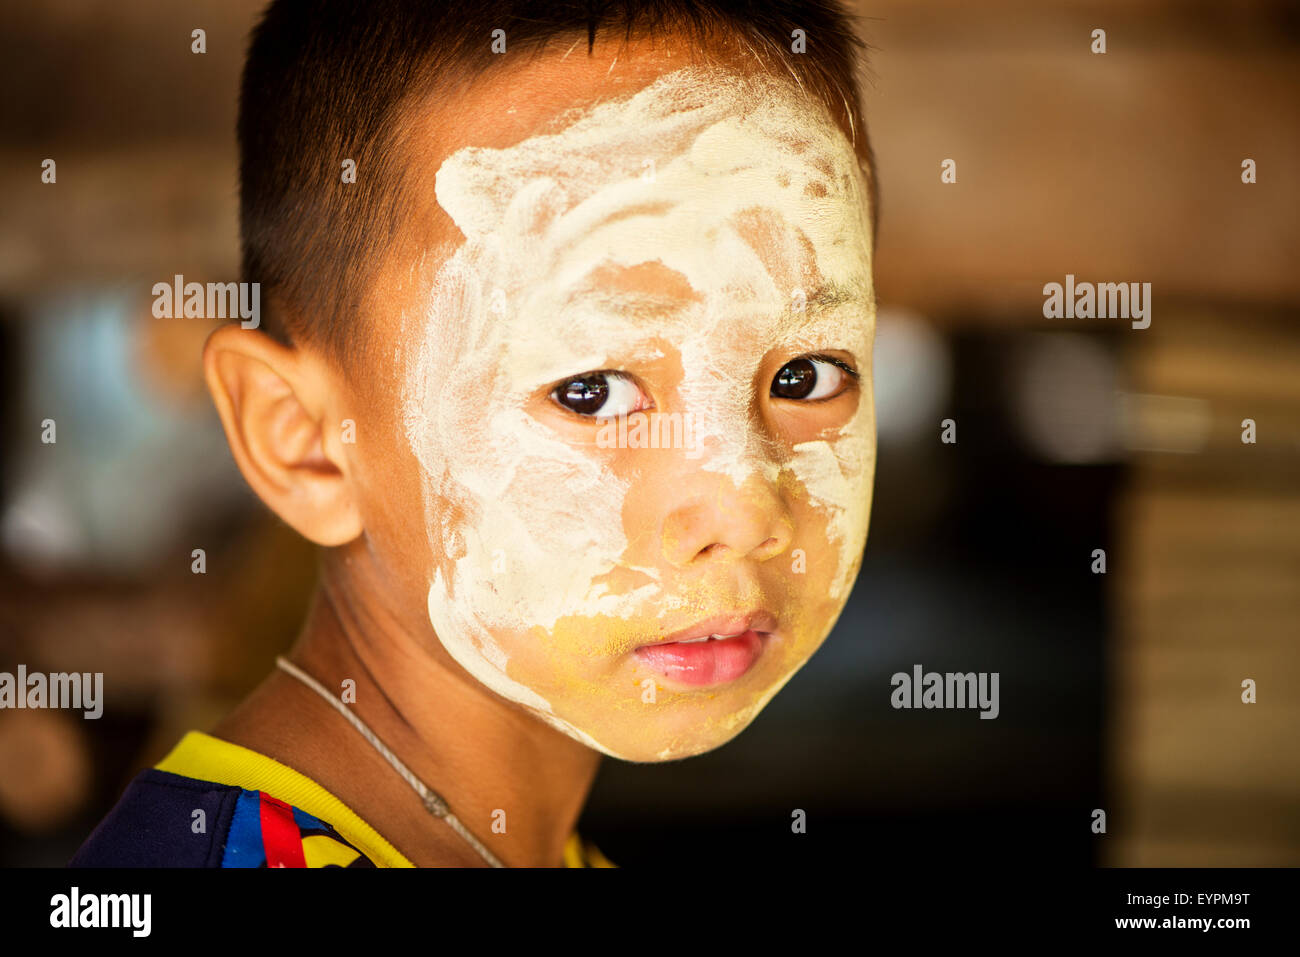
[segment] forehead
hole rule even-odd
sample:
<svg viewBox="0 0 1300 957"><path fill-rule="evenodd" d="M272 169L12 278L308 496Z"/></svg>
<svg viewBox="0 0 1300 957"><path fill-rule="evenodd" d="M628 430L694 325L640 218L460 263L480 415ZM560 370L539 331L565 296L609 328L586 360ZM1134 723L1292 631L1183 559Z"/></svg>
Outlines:
<svg viewBox="0 0 1300 957"><path fill-rule="evenodd" d="M720 77L766 79L770 95L799 99L808 125L830 123L824 104L802 91L793 79L782 74L778 81L744 46L724 36L711 44L706 54L687 38L673 36L625 42L607 39L596 42L589 55L586 36L570 41L554 41L542 55L521 54L518 61L477 78L473 87L448 99L429 99L416 105L408 121L401 149L412 200L405 237L420 249L451 249L465 238L436 193L436 179L449 158L470 151L514 151L512 181L502 178L492 185L500 191L518 184L529 174L527 149L516 149L527 141L559 132L588 110L603 103L622 101L666 75L687 68L712 71ZM606 124L558 159L568 180L595 180L628 171L653 175L654 150L671 148L672 142L649 143L632 124L622 123L617 131ZM552 176L556 163L547 164L547 152L537 150L531 173ZM688 94L707 101L713 96L723 103L726 89L705 86ZM683 122L676 132L685 137L700 131ZM672 134L671 124L659 123L654 135ZM681 102L684 112L699 104Z"/></svg>
<svg viewBox="0 0 1300 957"><path fill-rule="evenodd" d="M869 231L865 189L851 145L820 104L790 82L741 62L702 64L683 50L601 48L588 59L585 40L567 57L557 52L494 77L455 106L441 104L413 128L418 212L410 262L421 262L422 281L437 273L434 312L443 317L494 314L483 334L499 337L518 318L544 342L561 315L566 332L610 333L609 319L625 318L628 333L703 319L717 332L718 323L783 312L797 292L809 321L831 306L870 299Z"/></svg>
<svg viewBox="0 0 1300 957"><path fill-rule="evenodd" d="M523 54L523 61L480 76L472 87L448 100L431 100L419 105L414 115L408 145L420 166L434 172L450 155L466 147L505 149L562 124L565 114L637 91L664 74L683 67L705 65L704 54L685 40L666 38L620 43L607 39L597 41L589 52L585 36L570 43L555 41L542 55ZM759 69L753 62L722 45L707 61L719 68L746 75Z"/></svg>

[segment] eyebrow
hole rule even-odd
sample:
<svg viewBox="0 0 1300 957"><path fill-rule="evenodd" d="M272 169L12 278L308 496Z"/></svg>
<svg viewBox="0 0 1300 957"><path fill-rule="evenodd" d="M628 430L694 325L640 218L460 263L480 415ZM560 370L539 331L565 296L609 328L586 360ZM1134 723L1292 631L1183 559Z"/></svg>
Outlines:
<svg viewBox="0 0 1300 957"><path fill-rule="evenodd" d="M565 298L564 305L568 306L580 301L589 304L593 303L603 311L630 318L648 314L674 313L685 309L694 304L689 300L640 291L614 293L587 286L573 291ZM865 305L870 302L870 294L854 284L847 284L830 281L822 283L804 298L804 311L820 311L853 304ZM791 301L789 308L794 309Z"/></svg>
<svg viewBox="0 0 1300 957"><path fill-rule="evenodd" d="M589 288L576 290L566 297L563 304L567 307L579 302L585 305L593 305L602 311L623 317L634 318L650 314L659 315L681 311L693 304L690 300L644 292L610 292Z"/></svg>
<svg viewBox="0 0 1300 957"><path fill-rule="evenodd" d="M843 305L856 303L865 304L870 301L869 295L862 290L851 285L833 282L828 282L821 285L805 297L805 309L828 309Z"/></svg>

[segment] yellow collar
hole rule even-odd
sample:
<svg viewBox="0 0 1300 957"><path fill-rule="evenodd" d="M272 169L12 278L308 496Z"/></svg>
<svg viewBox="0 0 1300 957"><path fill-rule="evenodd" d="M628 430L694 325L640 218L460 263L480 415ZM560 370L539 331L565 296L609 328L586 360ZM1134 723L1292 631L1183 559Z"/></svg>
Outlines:
<svg viewBox="0 0 1300 957"><path fill-rule="evenodd" d="M189 731L155 769L204 781L256 791L263 791L328 823L345 839L379 867L415 867L412 863L341 800L305 775L260 753L198 731ZM594 845L583 842L576 832L569 837L564 850L565 867L614 867Z"/></svg>

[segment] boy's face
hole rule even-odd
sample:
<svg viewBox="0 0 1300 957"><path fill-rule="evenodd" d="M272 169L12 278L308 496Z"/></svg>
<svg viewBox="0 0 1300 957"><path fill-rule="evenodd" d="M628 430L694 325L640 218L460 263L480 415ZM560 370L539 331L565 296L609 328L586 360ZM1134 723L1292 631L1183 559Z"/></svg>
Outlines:
<svg viewBox="0 0 1300 957"><path fill-rule="evenodd" d="M449 654L484 685L594 748L636 762L686 757L717 747L741 731L822 643L842 610L856 576L867 533L875 455L871 354L875 314L866 187L849 140L816 103L769 74L688 67L628 70L603 76L583 72L566 88L465 110L455 138L426 173L453 244L439 248L432 237L394 325L404 378L401 418L424 495L408 516L428 540L420 555L429 624ZM666 638L738 633L738 638L666 643ZM557 94L581 102L579 109L556 110Z"/></svg>

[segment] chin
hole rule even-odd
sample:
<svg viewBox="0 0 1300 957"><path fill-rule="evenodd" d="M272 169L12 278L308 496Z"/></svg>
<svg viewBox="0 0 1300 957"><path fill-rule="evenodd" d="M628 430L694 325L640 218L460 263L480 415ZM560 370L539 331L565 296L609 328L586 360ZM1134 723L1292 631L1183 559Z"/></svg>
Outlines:
<svg viewBox="0 0 1300 957"><path fill-rule="evenodd" d="M735 709L720 717L700 717L696 714L675 716L681 728L639 726L620 729L588 729L570 735L607 756L632 763L652 764L680 760L708 753L729 743L748 727L777 689L773 689L759 700Z"/></svg>
<svg viewBox="0 0 1300 957"><path fill-rule="evenodd" d="M733 734L713 740L706 740L684 743L679 740L666 737L661 741L655 742L643 741L635 745L630 745L624 750L615 750L602 745L596 748L607 756L631 763L644 764L664 763L693 757L707 753L721 747L737 735Z"/></svg>

